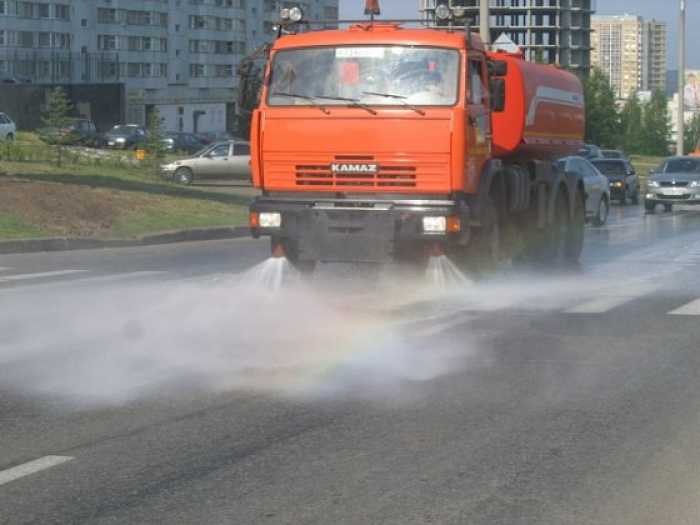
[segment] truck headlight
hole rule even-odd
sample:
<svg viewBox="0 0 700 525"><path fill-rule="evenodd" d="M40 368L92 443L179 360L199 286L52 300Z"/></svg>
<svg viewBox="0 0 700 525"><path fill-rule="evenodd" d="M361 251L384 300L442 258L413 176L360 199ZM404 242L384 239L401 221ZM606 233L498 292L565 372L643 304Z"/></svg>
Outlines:
<svg viewBox="0 0 700 525"><path fill-rule="evenodd" d="M426 216L421 219L424 233L446 233L447 229L447 218L443 216L436 217Z"/></svg>
<svg viewBox="0 0 700 525"><path fill-rule="evenodd" d="M300 7L296 6L297 7L292 7L289 11L289 18L292 22L297 23L301 22L304 16L303 10Z"/></svg>
<svg viewBox="0 0 700 525"><path fill-rule="evenodd" d="M282 221L281 217L281 213L277 212L261 212L259 215L259 224L261 228L277 228L281 227L281 223Z"/></svg>

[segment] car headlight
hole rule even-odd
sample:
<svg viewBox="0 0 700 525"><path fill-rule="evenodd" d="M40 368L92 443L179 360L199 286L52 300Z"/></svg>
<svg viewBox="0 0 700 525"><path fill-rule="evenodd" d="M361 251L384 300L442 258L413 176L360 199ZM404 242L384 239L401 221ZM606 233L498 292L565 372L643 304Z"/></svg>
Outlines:
<svg viewBox="0 0 700 525"><path fill-rule="evenodd" d="M113 139L117 142L124 142L127 140L123 137L118 137L115 139Z"/></svg>
<svg viewBox="0 0 700 525"><path fill-rule="evenodd" d="M700 180L696 181L691 181L690 186L691 187L700 187Z"/></svg>
<svg viewBox="0 0 700 525"><path fill-rule="evenodd" d="M649 180L647 184L648 187L652 188L656 188L660 187L660 186L659 182L653 180Z"/></svg>

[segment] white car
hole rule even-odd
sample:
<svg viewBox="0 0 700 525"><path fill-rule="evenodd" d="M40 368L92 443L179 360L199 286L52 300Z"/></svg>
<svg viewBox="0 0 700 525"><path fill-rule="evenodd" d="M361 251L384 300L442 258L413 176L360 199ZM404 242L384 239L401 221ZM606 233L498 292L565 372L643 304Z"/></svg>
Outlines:
<svg viewBox="0 0 700 525"><path fill-rule="evenodd" d="M584 183L586 196L586 220L590 222L595 226L604 226L607 222L610 208L611 196L610 183L607 177L601 173L589 160L579 156L571 156L560 160L559 165L562 170L566 172L574 172L581 175Z"/></svg>
<svg viewBox="0 0 700 525"><path fill-rule="evenodd" d="M0 140L14 140L16 137L16 125L8 115L0 112Z"/></svg>
<svg viewBox="0 0 700 525"><path fill-rule="evenodd" d="M250 176L250 147L248 142L236 140L232 140L214 144L203 149L192 156L163 165L161 169L165 175L182 184L189 184L198 179L229 179L248 180Z"/></svg>

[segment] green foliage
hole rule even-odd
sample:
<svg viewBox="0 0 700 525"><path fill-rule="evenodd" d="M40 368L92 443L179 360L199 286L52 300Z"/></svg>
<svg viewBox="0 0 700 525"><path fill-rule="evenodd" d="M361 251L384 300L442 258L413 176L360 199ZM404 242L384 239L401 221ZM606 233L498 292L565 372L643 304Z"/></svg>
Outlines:
<svg viewBox="0 0 700 525"><path fill-rule="evenodd" d="M620 132L621 128L620 117L617 110L615 95L606 76L598 69L594 69L591 74L584 82L584 94L586 105L586 142L592 143L605 148L614 148L620 146Z"/></svg>
<svg viewBox="0 0 700 525"><path fill-rule="evenodd" d="M165 137L165 133L163 125L163 120L157 108L155 107L149 112L146 126L147 136L144 146L148 153L148 161L151 165L151 169L154 175L159 176L160 164L166 152L166 147L163 141Z"/></svg>
<svg viewBox="0 0 700 525"><path fill-rule="evenodd" d="M668 155L669 151L669 140L671 128L667 97L661 90L657 90L653 94L650 102L644 105L641 136L643 153L647 155L657 155L661 156Z"/></svg>
<svg viewBox="0 0 700 525"><path fill-rule="evenodd" d="M51 143L56 145L57 161L58 166L62 165L64 154L64 142L68 139L68 134L63 134L59 131L70 123L70 119L69 115L72 110L72 106L64 90L60 87L56 87L47 93L47 101L45 109L42 114L42 119L43 123L51 132L46 136L51 136Z"/></svg>
<svg viewBox="0 0 700 525"><path fill-rule="evenodd" d="M687 123L685 127L684 140L684 152L689 153L694 152L699 144L700 146L700 113L695 113L690 123Z"/></svg>
<svg viewBox="0 0 700 525"><path fill-rule="evenodd" d="M629 154L644 154L644 150L642 134L642 130L643 108L635 92L627 101L621 112L620 118L621 122L622 144L623 150Z"/></svg>

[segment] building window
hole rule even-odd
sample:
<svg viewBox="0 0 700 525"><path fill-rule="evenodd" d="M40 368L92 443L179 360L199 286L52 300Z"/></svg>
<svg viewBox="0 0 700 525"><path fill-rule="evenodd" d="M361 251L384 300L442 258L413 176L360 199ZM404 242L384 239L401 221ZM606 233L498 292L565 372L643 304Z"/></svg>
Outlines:
<svg viewBox="0 0 700 525"><path fill-rule="evenodd" d="M98 23L117 23L116 9L104 8L98 8L97 19Z"/></svg>
<svg viewBox="0 0 700 525"><path fill-rule="evenodd" d="M53 33L53 47L60 49L70 49L71 45L71 35L67 33Z"/></svg>
<svg viewBox="0 0 700 525"><path fill-rule="evenodd" d="M39 32L38 35L38 47L42 47L46 48L51 47L51 34L48 32Z"/></svg>
<svg viewBox="0 0 700 525"><path fill-rule="evenodd" d="M55 18L63 20L69 20L70 16L69 5L57 4L55 6Z"/></svg>
<svg viewBox="0 0 700 525"><path fill-rule="evenodd" d="M19 31L18 34L18 47L30 48L34 47L34 36L33 32L27 31Z"/></svg>
<svg viewBox="0 0 700 525"><path fill-rule="evenodd" d="M117 49L117 43L116 36L112 35L98 35L98 50L113 50Z"/></svg>
<svg viewBox="0 0 700 525"><path fill-rule="evenodd" d="M49 18L50 16L49 4L45 3L41 3L37 4L37 14L39 18Z"/></svg>
<svg viewBox="0 0 700 525"><path fill-rule="evenodd" d="M205 76L205 73L206 69L204 64L190 64L190 76L193 78L200 78Z"/></svg>
<svg viewBox="0 0 700 525"><path fill-rule="evenodd" d="M233 66L230 64L222 64L224 65L217 64L215 70L215 77L226 78L233 77Z"/></svg>
<svg viewBox="0 0 700 525"><path fill-rule="evenodd" d="M30 2L18 2L17 7L17 13L19 17L24 18L33 18L33 4Z"/></svg>

